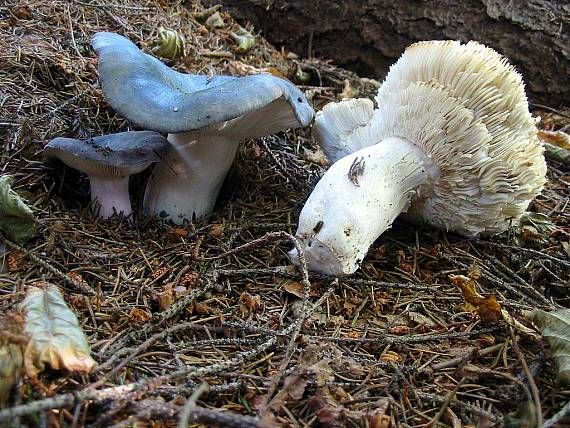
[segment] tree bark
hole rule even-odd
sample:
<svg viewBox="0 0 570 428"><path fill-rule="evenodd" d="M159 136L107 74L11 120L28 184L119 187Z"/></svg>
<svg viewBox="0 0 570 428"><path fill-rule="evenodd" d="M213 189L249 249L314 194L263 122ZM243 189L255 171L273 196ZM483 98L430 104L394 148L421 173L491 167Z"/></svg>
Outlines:
<svg viewBox="0 0 570 428"><path fill-rule="evenodd" d="M570 0L540 0L365 0L208 0L208 4L220 3L243 24L250 21L273 45L282 46L303 56L310 55L333 60L339 65L355 71L361 75L381 80L388 70L408 45L417 41L438 39L477 40L505 55L523 74L530 100L554 106L570 104Z"/></svg>

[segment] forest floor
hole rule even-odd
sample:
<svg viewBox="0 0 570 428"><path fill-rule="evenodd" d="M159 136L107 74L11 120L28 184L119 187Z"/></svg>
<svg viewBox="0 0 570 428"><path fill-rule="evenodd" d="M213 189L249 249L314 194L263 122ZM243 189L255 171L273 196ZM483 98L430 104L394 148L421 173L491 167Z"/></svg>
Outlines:
<svg viewBox="0 0 570 428"><path fill-rule="evenodd" d="M17 308L30 285L46 282L58 285L85 333L98 366L87 375L47 369L36 377L23 376L11 395L8 407L0 411L0 426L95 427L120 426L176 426L180 420L203 426L320 426L325 427L454 426L533 426L556 415L570 400L570 389L558 385L551 352L528 320L528 311L570 306L570 169L561 163L548 160L548 185L528 209L548 215L557 228L547 235L514 229L491 239L469 239L400 220L374 245L357 274L338 279L298 271L289 261L298 214L313 185L328 167L308 130L295 130L243 143L224 186L213 215L182 227L140 217L141 185L148 172L132 180L131 188L137 214L132 225L122 217L104 221L91 214L86 177L42 157L43 145L56 136L83 138L130 129L128 123L108 106L98 84L96 56L89 44L90 36L99 30L123 33L147 52L160 27L176 29L185 39L185 56L167 64L188 73L244 75L264 71L290 78L304 90L316 109L343 96L371 97L377 84L319 59L304 59L273 47L258 36L252 51L239 55L230 33L239 27L223 10L224 28L208 28L197 13L204 10L198 2L135 0L102 4L95 1L8 0L0 8L0 173L14 176L14 189L27 200L38 220L38 234L20 248L1 238L9 248L9 273L0 274L0 309L4 314ZM453 275L465 275L483 297L494 293L502 311L494 320L470 309ZM570 110L537 109L542 130L569 129Z"/></svg>

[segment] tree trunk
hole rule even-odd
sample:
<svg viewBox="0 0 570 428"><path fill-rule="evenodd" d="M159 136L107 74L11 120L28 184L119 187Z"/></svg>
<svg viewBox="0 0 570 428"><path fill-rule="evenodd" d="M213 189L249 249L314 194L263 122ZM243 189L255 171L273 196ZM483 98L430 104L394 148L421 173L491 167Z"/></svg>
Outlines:
<svg viewBox="0 0 570 428"><path fill-rule="evenodd" d="M559 0L408 0L402 1L384 0L223 0L224 7L243 24L250 22L273 44L282 46L303 56L310 55L335 60L337 64L355 71L361 75L382 80L389 67L401 54L406 46L420 40L440 39L477 40L507 56L523 75L530 100L554 106L570 104L570 2ZM220 0L208 0L209 4L220 3Z"/></svg>

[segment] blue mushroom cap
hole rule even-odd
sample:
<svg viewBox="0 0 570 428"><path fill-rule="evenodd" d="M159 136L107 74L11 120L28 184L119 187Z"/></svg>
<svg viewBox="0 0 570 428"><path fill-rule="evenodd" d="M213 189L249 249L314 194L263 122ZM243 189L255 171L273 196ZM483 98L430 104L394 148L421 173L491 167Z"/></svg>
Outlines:
<svg viewBox="0 0 570 428"><path fill-rule="evenodd" d="M303 93L289 81L267 74L261 74L242 77L193 75L180 73L170 68L159 60L142 52L134 43L122 36L114 33L100 32L93 35L92 44L99 57L99 76L102 88L111 106L133 123L143 128L165 133L177 133L200 129L242 117L249 122L261 123L263 118L251 116L258 112L273 123L263 133L276 132L281 129L309 125L314 116L314 111ZM275 121L276 109L290 109L293 120L284 120L279 130ZM243 137L260 136L252 129L252 133ZM287 114L277 114L285 119Z"/></svg>
<svg viewBox="0 0 570 428"><path fill-rule="evenodd" d="M47 158L57 158L67 165L91 176L111 177L115 176L120 177L135 174L147 168L152 163L161 161L167 153L169 145L165 137L158 132L148 131L130 131L120 133L98 136L84 141L71 138L59 137L52 139L44 148L44 153Z"/></svg>

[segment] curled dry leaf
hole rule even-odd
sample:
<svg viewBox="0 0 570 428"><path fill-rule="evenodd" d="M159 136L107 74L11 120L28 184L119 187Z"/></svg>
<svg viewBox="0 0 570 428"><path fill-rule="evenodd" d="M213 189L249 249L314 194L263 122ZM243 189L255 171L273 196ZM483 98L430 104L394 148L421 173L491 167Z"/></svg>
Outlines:
<svg viewBox="0 0 570 428"><path fill-rule="evenodd" d="M249 31L239 26L239 29L235 32L231 32L230 35L238 45L235 49L236 52L242 54L246 53L252 49L255 43L255 36Z"/></svg>
<svg viewBox="0 0 570 428"><path fill-rule="evenodd" d="M307 161L315 163L322 166L329 166L331 163L329 159L326 156L322 148L318 146L314 151L307 148L303 148L303 159Z"/></svg>
<svg viewBox="0 0 570 428"><path fill-rule="evenodd" d="M130 311L129 317L133 322L139 325L141 325L145 323L152 318L152 314L145 310L140 308L132 308L131 313Z"/></svg>
<svg viewBox="0 0 570 428"><path fill-rule="evenodd" d="M176 292L173 288L172 283L167 283L164 287L163 291L157 294L157 298L160 310L165 310L171 306L176 300Z"/></svg>
<svg viewBox="0 0 570 428"><path fill-rule="evenodd" d="M209 231L209 236L215 238L219 238L223 236L225 228L224 224L212 224Z"/></svg>
<svg viewBox="0 0 570 428"><path fill-rule="evenodd" d="M559 382L565 385L570 385L570 309L562 309L548 312L540 310L533 311L529 316L539 328L543 337L549 345L558 370L558 378Z"/></svg>
<svg viewBox="0 0 570 428"><path fill-rule="evenodd" d="M527 242L542 244L547 243L550 235L557 228L547 215L539 213L527 212L521 216L516 232L515 237L517 244L522 246Z"/></svg>
<svg viewBox="0 0 570 428"><path fill-rule="evenodd" d="M481 296L476 290L476 283L473 278L462 275L450 275L453 284L458 286L461 290L466 303L464 307L465 311L474 311L485 321L498 321L501 317L501 307L497 300L495 295L491 294L487 296Z"/></svg>
<svg viewBox="0 0 570 428"><path fill-rule="evenodd" d="M24 331L31 337L25 351L24 360L25 370L28 376L34 377L40 372L44 370L46 364L55 369L66 369L72 371L87 373L97 364L91 357L89 345L74 313L70 310L57 286L45 283L41 286L32 286L28 288L25 298L20 307L25 313L25 324Z"/></svg>
<svg viewBox="0 0 570 428"><path fill-rule="evenodd" d="M386 351L380 356L380 360L382 361L391 362L398 364L402 362L403 358L403 357L396 352L392 351Z"/></svg>
<svg viewBox="0 0 570 428"><path fill-rule="evenodd" d="M185 40L182 34L179 33L175 30L159 27L156 38L150 44L152 53L161 57L164 58L173 60L184 55L185 45Z"/></svg>
<svg viewBox="0 0 570 428"><path fill-rule="evenodd" d="M570 151L570 135L562 131L553 131L539 130L538 135L541 139L551 144L562 148Z"/></svg>
<svg viewBox="0 0 570 428"><path fill-rule="evenodd" d="M300 282L296 281L287 281L284 285L283 287L285 291L302 299L305 297L304 288L304 287Z"/></svg>
<svg viewBox="0 0 570 428"><path fill-rule="evenodd" d="M205 20L212 15L222 9L222 4L218 4L204 10L201 12L197 12L192 14L192 18L193 18L198 21L201 21Z"/></svg>
<svg viewBox="0 0 570 428"><path fill-rule="evenodd" d="M207 18L205 23L206 27L210 28L211 29L217 29L225 27L225 23L219 12L215 12Z"/></svg>
<svg viewBox="0 0 570 428"><path fill-rule="evenodd" d="M240 303L244 304L247 308L249 310L254 312L260 307L261 303L261 299L259 295L251 295L251 294L247 292L243 292L240 297Z"/></svg>
<svg viewBox="0 0 570 428"><path fill-rule="evenodd" d="M10 397L10 392L20 377L23 361L23 350L27 342L27 337L23 335L23 317L17 312L11 312L0 318L0 408L6 407Z"/></svg>
<svg viewBox="0 0 570 428"><path fill-rule="evenodd" d="M13 180L13 176L3 175L0 178L0 230L5 234L7 238L18 243L22 243L33 237L36 232L36 220L34 214L28 206L17 193L12 190L11 185Z"/></svg>

